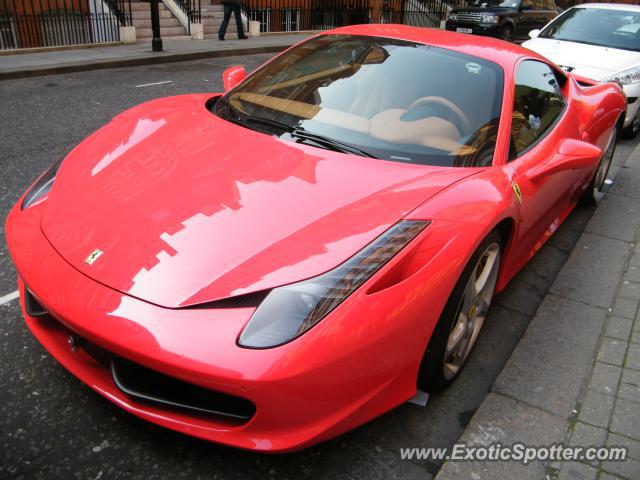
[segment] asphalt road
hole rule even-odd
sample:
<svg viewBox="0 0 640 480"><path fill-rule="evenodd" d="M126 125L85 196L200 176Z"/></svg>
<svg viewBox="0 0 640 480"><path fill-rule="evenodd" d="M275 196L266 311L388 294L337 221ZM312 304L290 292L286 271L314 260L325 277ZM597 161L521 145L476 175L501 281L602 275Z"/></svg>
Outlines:
<svg viewBox="0 0 640 480"><path fill-rule="evenodd" d="M273 456L240 451L200 441L149 424L125 413L83 385L58 365L30 335L23 323L16 299L0 307L0 478L57 479L165 478L214 479L239 478L332 478L345 479L430 478L440 466L427 461L402 461L398 452L401 447L445 446L455 442L504 364L593 212L579 207L529 265L496 300L477 345L458 381L443 394L432 396L426 409L409 403L362 427L334 440L299 453ZM267 59L268 55L254 56L90 72L0 82L0 218L4 219L23 190L49 165L118 112L149 99L180 93L221 91L220 72L230 65L244 64L251 69ZM0 239L0 298L15 290L15 274L4 242L4 227ZM630 153L636 142L622 142L617 153L617 164Z"/></svg>

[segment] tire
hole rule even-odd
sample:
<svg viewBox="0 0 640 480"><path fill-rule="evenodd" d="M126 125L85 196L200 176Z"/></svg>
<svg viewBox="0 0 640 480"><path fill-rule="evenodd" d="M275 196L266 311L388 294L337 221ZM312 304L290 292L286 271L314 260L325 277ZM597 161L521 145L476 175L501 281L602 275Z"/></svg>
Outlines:
<svg viewBox="0 0 640 480"><path fill-rule="evenodd" d="M632 139L636 137L640 131L640 109L638 109L631 124L622 130L622 137L626 139Z"/></svg>
<svg viewBox="0 0 640 480"><path fill-rule="evenodd" d="M513 38L514 28L509 25L504 25L499 31L499 38L505 41L509 42L513 42Z"/></svg>
<svg viewBox="0 0 640 480"><path fill-rule="evenodd" d="M618 138L618 125L614 129L600 161L597 169L587 189L584 193L579 202L584 205L596 205L601 201L605 194L604 190L606 185L606 181L614 156Z"/></svg>
<svg viewBox="0 0 640 480"><path fill-rule="evenodd" d="M502 251L502 240L497 231L493 231L483 241L472 256L456 284L445 306L427 347L420 366L417 385L419 389L431 393L441 390L451 384L456 379L465 363L476 341L491 303L499 271ZM486 272L487 277L476 296L478 282L484 277ZM471 322L467 319L471 316L475 317ZM491 261L490 271L485 271L489 265ZM462 314L463 309L467 311L467 315ZM478 267L484 268L479 272ZM475 292L471 296L468 292ZM468 300L474 296L471 302Z"/></svg>

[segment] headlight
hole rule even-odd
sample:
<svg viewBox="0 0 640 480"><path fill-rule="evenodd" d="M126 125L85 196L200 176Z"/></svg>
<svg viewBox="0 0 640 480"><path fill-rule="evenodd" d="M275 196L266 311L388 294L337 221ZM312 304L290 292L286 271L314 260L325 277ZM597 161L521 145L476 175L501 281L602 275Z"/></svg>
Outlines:
<svg viewBox="0 0 640 480"><path fill-rule="evenodd" d="M451 13L449 16L449 20L453 21L457 21L457 14L455 13Z"/></svg>
<svg viewBox="0 0 640 480"><path fill-rule="evenodd" d="M610 76L603 79L602 82L609 82L616 81L624 85L628 85L640 82L640 66L622 71Z"/></svg>
<svg viewBox="0 0 640 480"><path fill-rule="evenodd" d="M419 234L431 222L427 221L400 221L351 258L331 271L311 279L274 289L269 293L256 310L238 340L240 346L252 348L267 348L279 346L290 341L304 333L324 318L346 299Z"/></svg>
<svg viewBox="0 0 640 480"><path fill-rule="evenodd" d="M38 201L49 193L53 185L59 168L62 162L61 159L52 165L31 187L26 194L23 200L21 208L24 210Z"/></svg>
<svg viewBox="0 0 640 480"><path fill-rule="evenodd" d="M489 14L483 14L481 18L481 22L484 23L498 23L499 21L499 17L495 15Z"/></svg>

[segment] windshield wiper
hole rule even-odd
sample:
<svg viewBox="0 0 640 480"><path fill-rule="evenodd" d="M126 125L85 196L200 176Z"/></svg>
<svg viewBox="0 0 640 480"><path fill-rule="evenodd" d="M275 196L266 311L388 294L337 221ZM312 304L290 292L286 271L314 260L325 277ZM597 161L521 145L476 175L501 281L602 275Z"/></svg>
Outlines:
<svg viewBox="0 0 640 480"><path fill-rule="evenodd" d="M290 133L293 132L296 127L294 127L283 122L267 118L261 117L252 116L248 116L243 120L247 123L252 123L275 128L284 132Z"/></svg>
<svg viewBox="0 0 640 480"><path fill-rule="evenodd" d="M279 121L262 117L249 116L244 119L244 122L258 124L275 128L289 134L293 138L299 141L306 142L312 142L324 148L334 151L353 154L373 158L379 158L369 152L353 145L328 137L315 133L310 132L302 127L289 125Z"/></svg>
<svg viewBox="0 0 640 480"><path fill-rule="evenodd" d="M353 145L318 134L310 132L301 127L295 127L292 132L289 132L292 137L298 140L305 141L309 141L317 144L324 148L342 153L349 153L371 158L379 158L367 151Z"/></svg>

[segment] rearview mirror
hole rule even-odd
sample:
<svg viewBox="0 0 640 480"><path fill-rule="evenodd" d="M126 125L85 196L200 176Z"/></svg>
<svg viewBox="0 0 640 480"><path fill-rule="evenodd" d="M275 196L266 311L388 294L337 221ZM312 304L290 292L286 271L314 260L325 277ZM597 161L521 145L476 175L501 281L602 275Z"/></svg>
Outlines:
<svg viewBox="0 0 640 480"><path fill-rule="evenodd" d="M538 37L540 33L540 29L533 29L535 30L531 30L528 34L529 38L534 39Z"/></svg>
<svg viewBox="0 0 640 480"><path fill-rule="evenodd" d="M557 149L557 153L550 158L547 162L527 172L527 179L534 181L542 178L562 171L584 169L594 167L601 157L603 152L600 148L588 142L568 138L560 141Z"/></svg>
<svg viewBox="0 0 640 480"><path fill-rule="evenodd" d="M231 67L224 71L223 76L223 81L225 93L231 90L244 81L246 77L246 71L244 67L239 66Z"/></svg>

